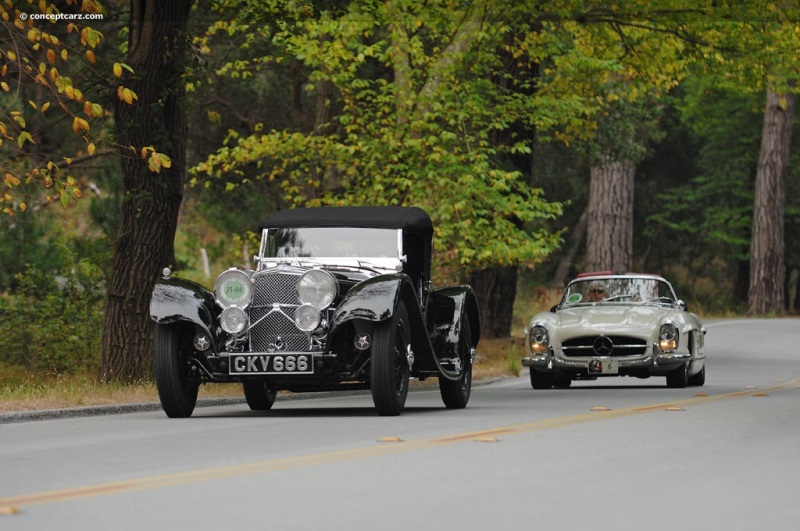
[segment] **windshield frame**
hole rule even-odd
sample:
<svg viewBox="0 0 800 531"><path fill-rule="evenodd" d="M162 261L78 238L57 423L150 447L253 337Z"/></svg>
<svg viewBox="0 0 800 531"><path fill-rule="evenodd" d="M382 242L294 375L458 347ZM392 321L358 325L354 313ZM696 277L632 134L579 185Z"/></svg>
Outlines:
<svg viewBox="0 0 800 531"><path fill-rule="evenodd" d="M645 275L609 275L580 278L571 281L566 288L558 305L558 309L612 305L654 305L676 307L680 302L676 295L672 286L667 280L659 276ZM598 285L602 286L606 290L601 299L591 300L589 289ZM602 294L596 294L596 298Z"/></svg>
<svg viewBox="0 0 800 531"><path fill-rule="evenodd" d="M401 271L406 260L403 251L402 229L365 227L287 227L269 228L265 227L262 231L258 255L254 257L258 270L281 264L303 265L352 268L357 269L371 269L381 271ZM290 232L310 237L313 243L321 245L320 254L298 256L295 250L282 256L270 256L277 255L275 237ZM357 245L375 247L369 244L371 238L374 244L380 238L380 246L384 251L378 256L371 256L367 253L357 256L351 253L345 254L331 252L335 243L342 245L353 242ZM387 242L382 238L391 237L394 232L393 243ZM362 232L364 238L360 240L354 235ZM348 233L355 237L347 237Z"/></svg>

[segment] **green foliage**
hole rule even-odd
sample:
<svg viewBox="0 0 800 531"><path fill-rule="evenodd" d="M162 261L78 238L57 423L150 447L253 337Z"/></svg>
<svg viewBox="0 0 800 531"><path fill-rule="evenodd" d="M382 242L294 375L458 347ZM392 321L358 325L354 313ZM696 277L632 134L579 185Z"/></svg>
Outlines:
<svg viewBox="0 0 800 531"><path fill-rule="evenodd" d="M104 292L97 283L102 274L96 267L84 261L78 263L61 275L46 273L34 267L17 276L18 288L14 293L0 296L0 365L20 366L30 370L53 373L64 373L97 369L100 357L99 348L101 338Z"/></svg>
<svg viewBox="0 0 800 531"><path fill-rule="evenodd" d="M502 48L504 26L486 24L481 4L465 8L456 2L428 5L411 2L392 2L382 5L355 1L346 12L306 10L309 5L300 3L290 16L283 13L285 24L257 32L271 35L276 51L270 62L292 61L301 64L308 74L303 93L328 109L331 119L318 121L307 132L275 129L244 135L231 131L225 146L195 168L196 178L210 184L209 177L225 179L231 187L249 185L253 179L280 183L284 205L398 204L418 205L430 212L437 226L436 241L442 268L462 274L472 269L513 264L534 265L559 245L559 236L544 228L544 222L561 214L561 206L545 200L540 190L530 188L520 171L503 166L502 154L530 152L530 146L510 135L510 142L497 143L498 132L507 131L513 123L531 124L535 105L509 86L496 52ZM266 6L251 6L259 14L246 13L248 19L265 20ZM520 229L523 225L534 228L532 232Z"/></svg>
<svg viewBox="0 0 800 531"><path fill-rule="evenodd" d="M725 254L732 254L741 260L746 258L749 249L753 198L753 184L758 158L762 120L761 97L717 89L704 84L701 77L683 85L683 97L677 101L683 117L700 148L697 157L697 175L690 181L663 191L659 200L660 209L652 214L649 220L675 231L688 234L703 246L709 246Z"/></svg>
<svg viewBox="0 0 800 531"><path fill-rule="evenodd" d="M51 252L57 245L52 234L47 233L47 221L53 218L43 215L36 217L29 211L20 213L16 217L0 216L0 272L0 292L14 286L16 282L16 276L26 270L26 264L36 264L40 267L46 269L57 267L60 262L60 254Z"/></svg>

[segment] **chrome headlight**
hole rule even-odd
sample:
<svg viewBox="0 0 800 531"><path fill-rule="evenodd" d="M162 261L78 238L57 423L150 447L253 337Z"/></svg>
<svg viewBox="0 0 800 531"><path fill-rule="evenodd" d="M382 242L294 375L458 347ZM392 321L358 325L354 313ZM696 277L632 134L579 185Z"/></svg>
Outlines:
<svg viewBox="0 0 800 531"><path fill-rule="evenodd" d="M679 332L676 326L671 323L666 323L661 326L659 334L659 349L665 353L671 353L677 351L679 342Z"/></svg>
<svg viewBox="0 0 800 531"><path fill-rule="evenodd" d="M236 269L230 269L220 274L215 282L214 289L214 294L216 302L224 308L234 307L244 309L251 303L253 296L253 282L249 275L243 271Z"/></svg>
<svg viewBox="0 0 800 531"><path fill-rule="evenodd" d="M224 331L230 334L237 334L243 331L247 325L248 320L246 314L242 309L235 307L230 307L222 311L220 317L220 325Z"/></svg>
<svg viewBox="0 0 800 531"><path fill-rule="evenodd" d="M546 328L541 325L534 325L529 332L529 347L532 352L536 354L542 354L548 351L549 345L549 336Z"/></svg>
<svg viewBox="0 0 800 531"><path fill-rule="evenodd" d="M310 304L304 304L295 309L295 317L294 317L297 328L303 331L308 332L315 330L319 326L321 319L321 315L319 310Z"/></svg>
<svg viewBox="0 0 800 531"><path fill-rule="evenodd" d="M298 298L302 304L309 304L319 310L327 308L334 300L338 292L338 283L331 273L320 269L312 269L304 274L300 277L296 286Z"/></svg>

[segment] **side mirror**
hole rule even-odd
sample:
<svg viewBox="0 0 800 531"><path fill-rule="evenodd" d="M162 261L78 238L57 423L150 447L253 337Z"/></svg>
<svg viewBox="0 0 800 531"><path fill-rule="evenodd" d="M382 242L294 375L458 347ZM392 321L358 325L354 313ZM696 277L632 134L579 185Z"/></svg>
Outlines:
<svg viewBox="0 0 800 531"><path fill-rule="evenodd" d="M679 300L676 301L676 306L679 310L684 311L688 311L688 309L684 301L679 299Z"/></svg>
<svg viewBox="0 0 800 531"><path fill-rule="evenodd" d="M555 305L551 307L549 311L552 313L556 313L556 311L558 307L558 305Z"/></svg>

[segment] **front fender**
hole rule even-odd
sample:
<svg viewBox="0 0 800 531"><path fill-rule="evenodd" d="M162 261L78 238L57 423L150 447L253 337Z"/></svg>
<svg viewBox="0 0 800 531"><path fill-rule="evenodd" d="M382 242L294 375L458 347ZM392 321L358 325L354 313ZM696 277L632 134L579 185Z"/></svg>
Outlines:
<svg viewBox="0 0 800 531"><path fill-rule="evenodd" d="M411 333L411 345L416 357L414 368L415 372L436 374L441 370L435 357L413 286L408 276L401 273L376 276L364 281L350 289L338 306L331 320L331 334L350 321L382 322L392 318L401 299L405 304L410 321Z"/></svg>
<svg viewBox="0 0 800 531"><path fill-rule="evenodd" d="M428 302L427 324L434 351L439 361L463 357L464 353L460 352L459 348L464 331L464 327L468 324L472 340L473 347L477 345L480 338L480 315L476 297L471 287L466 285L458 285L438 289L431 292ZM445 376L452 379L461 375L443 368ZM472 360L461 360L466 363Z"/></svg>
<svg viewBox="0 0 800 531"><path fill-rule="evenodd" d="M374 322L383 321L391 318L403 293L409 289L413 290L410 281L406 275L397 274L381 275L364 281L350 289L339 304L332 318L333 329L348 321L356 319L361 319ZM413 310L409 308L409 314Z"/></svg>
<svg viewBox="0 0 800 531"><path fill-rule="evenodd" d="M217 313L217 308L212 292L200 285L187 280L176 278L161 278L156 282L150 302L150 314L153 321L160 324L167 324L181 321L193 323L207 333L210 338L216 338L212 332Z"/></svg>

